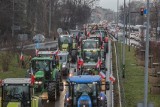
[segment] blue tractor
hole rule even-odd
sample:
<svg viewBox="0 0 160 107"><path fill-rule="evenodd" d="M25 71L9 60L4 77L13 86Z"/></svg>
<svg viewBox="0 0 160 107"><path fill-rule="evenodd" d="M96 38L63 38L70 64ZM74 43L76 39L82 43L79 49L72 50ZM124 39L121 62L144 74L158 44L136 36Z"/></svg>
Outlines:
<svg viewBox="0 0 160 107"><path fill-rule="evenodd" d="M64 103L64 107L107 107L107 98L105 94L106 93L101 90L102 85L106 86L106 84L102 84L101 79L102 78L98 75L81 75L77 76L73 76L68 78L67 83L65 86L68 86L68 90L66 94L65 93Z"/></svg>

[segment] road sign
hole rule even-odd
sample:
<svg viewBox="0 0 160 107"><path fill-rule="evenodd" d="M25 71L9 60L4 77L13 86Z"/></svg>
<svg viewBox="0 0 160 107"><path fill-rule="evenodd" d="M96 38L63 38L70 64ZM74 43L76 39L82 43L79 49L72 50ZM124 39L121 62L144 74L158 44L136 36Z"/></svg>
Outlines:
<svg viewBox="0 0 160 107"><path fill-rule="evenodd" d="M18 39L21 41L27 41L28 39L28 34L18 34Z"/></svg>
<svg viewBox="0 0 160 107"><path fill-rule="evenodd" d="M144 13L145 15L148 14L148 10L146 9L144 9Z"/></svg>
<svg viewBox="0 0 160 107"><path fill-rule="evenodd" d="M59 34L63 32L62 28L58 28L57 31Z"/></svg>
<svg viewBox="0 0 160 107"><path fill-rule="evenodd" d="M14 25L14 30L20 30L21 29L20 26ZM11 26L11 29L13 29L13 26Z"/></svg>

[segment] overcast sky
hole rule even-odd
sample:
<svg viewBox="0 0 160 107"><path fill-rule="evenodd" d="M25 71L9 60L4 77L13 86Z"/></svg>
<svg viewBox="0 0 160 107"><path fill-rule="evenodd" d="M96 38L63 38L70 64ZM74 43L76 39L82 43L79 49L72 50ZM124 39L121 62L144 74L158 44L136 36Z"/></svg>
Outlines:
<svg viewBox="0 0 160 107"><path fill-rule="evenodd" d="M117 0L100 0L99 5L100 6L104 8L110 9L116 11L117 11ZM121 4L122 5L124 1L125 0L119 0L119 4ZM125 1L128 2L128 0Z"/></svg>

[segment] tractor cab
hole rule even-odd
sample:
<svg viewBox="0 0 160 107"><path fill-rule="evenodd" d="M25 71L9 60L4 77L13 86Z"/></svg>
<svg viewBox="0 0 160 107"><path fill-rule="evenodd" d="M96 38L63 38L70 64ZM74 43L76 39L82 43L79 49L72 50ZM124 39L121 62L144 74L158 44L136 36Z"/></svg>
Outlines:
<svg viewBox="0 0 160 107"><path fill-rule="evenodd" d="M59 62L60 66L60 71L61 69L62 74L64 74L68 75L69 71L69 53L64 51L60 51L62 52L58 53Z"/></svg>
<svg viewBox="0 0 160 107"><path fill-rule="evenodd" d="M81 71L83 75L86 75L88 72L88 76L90 73L90 75L95 74L97 75L98 74L100 69L99 69L101 65L102 64L98 62L101 60L101 54L99 49L84 49L82 54L82 58L84 62L82 69L82 71Z"/></svg>
<svg viewBox="0 0 160 107"><path fill-rule="evenodd" d="M70 52L72 50L72 46L73 42L72 35L60 35L58 39L58 46L61 51L66 51Z"/></svg>
<svg viewBox="0 0 160 107"><path fill-rule="evenodd" d="M31 66L33 74L38 78L43 78L44 77L49 80L51 77L51 73L54 68L55 68L54 61L52 57L34 57L31 61Z"/></svg>
<svg viewBox="0 0 160 107"><path fill-rule="evenodd" d="M57 61L56 56L57 56L55 51L38 51L38 56L41 57L51 57L53 60L54 65L57 65Z"/></svg>
<svg viewBox="0 0 160 107"><path fill-rule="evenodd" d="M101 47L103 42L102 38L100 34L99 35L95 34L97 35L90 35L89 38L91 39L98 40L99 44L99 47Z"/></svg>
<svg viewBox="0 0 160 107"><path fill-rule="evenodd" d="M41 57L51 57L55 56L55 52L53 51L38 51L38 56Z"/></svg>
<svg viewBox="0 0 160 107"><path fill-rule="evenodd" d="M39 103L41 103L38 97L36 100L33 100L33 94L31 80L30 78L7 78L2 81L2 98L1 107L34 107L34 103L35 104L39 105L38 107L43 107L42 106L42 103L41 106L40 105Z"/></svg>
<svg viewBox="0 0 160 107"><path fill-rule="evenodd" d="M101 81L101 77L97 75L96 76L86 75L78 75L80 76L75 76L69 77L67 81L68 85L65 86L68 86L68 91L65 96L64 105L64 107L107 107L107 99L105 93L101 91L101 85L102 87Z"/></svg>
<svg viewBox="0 0 160 107"><path fill-rule="evenodd" d="M85 49L95 49L99 48L99 41L97 40L91 39L87 39L82 41L82 47L81 45L82 50Z"/></svg>

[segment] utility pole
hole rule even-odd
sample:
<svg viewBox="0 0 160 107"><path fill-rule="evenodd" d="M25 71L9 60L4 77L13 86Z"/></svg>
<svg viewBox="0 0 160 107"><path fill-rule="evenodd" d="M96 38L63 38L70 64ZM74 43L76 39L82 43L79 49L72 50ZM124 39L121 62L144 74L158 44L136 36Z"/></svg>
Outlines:
<svg viewBox="0 0 160 107"><path fill-rule="evenodd" d="M123 28L124 26L123 31L123 48L122 52L123 50L122 54L123 52L122 59L122 78L125 78L125 35L126 37L125 31L125 27L126 19L126 15L125 8L126 10L125 2L127 1L124 0L124 15L123 20L124 18L123 23Z"/></svg>
<svg viewBox="0 0 160 107"><path fill-rule="evenodd" d="M51 8L52 4L51 6L52 0L50 0L49 7L49 37L51 37L51 15L52 17L51 11L53 10Z"/></svg>
<svg viewBox="0 0 160 107"><path fill-rule="evenodd" d="M129 52L130 50L130 35L131 31L130 24L131 22L130 11L131 13L130 8L131 10L130 0L129 1Z"/></svg>
<svg viewBox="0 0 160 107"><path fill-rule="evenodd" d="M15 15L14 11L15 13L14 7L15 9L15 0L13 0L13 6L12 10L13 10L12 23L12 28L11 26L12 30L12 37L14 37L14 15L15 17L14 13Z"/></svg>
<svg viewBox="0 0 160 107"><path fill-rule="evenodd" d="M118 25L119 21L119 0L117 0L117 26L119 29ZM118 39L118 31L117 33L117 41Z"/></svg>
<svg viewBox="0 0 160 107"><path fill-rule="evenodd" d="M147 12L148 10L147 15L147 27L146 31L147 29L146 34L146 43L145 58L145 70L144 85L144 107L147 107L148 103L147 105L148 101L148 65L149 51L149 34L150 20L149 22L150 16L150 11L149 4L149 0L147 0Z"/></svg>
<svg viewBox="0 0 160 107"><path fill-rule="evenodd" d="M158 40L160 37L159 38L160 35L160 20L159 15L160 17L160 10L159 12L160 6L160 0L158 0L158 30L157 28L158 32Z"/></svg>

